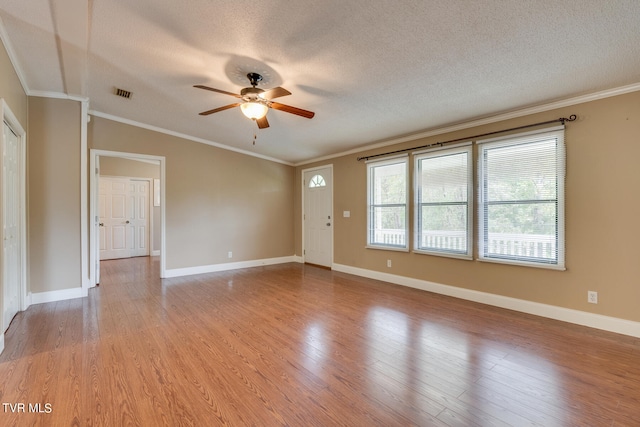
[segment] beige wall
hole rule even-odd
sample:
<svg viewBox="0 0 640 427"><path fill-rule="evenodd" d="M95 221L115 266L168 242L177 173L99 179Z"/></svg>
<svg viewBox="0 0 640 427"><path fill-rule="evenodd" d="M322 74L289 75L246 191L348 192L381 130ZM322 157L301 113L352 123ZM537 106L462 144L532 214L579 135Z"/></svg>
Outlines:
<svg viewBox="0 0 640 427"><path fill-rule="evenodd" d="M160 169L159 165L155 165L150 163L134 160L116 157L100 156L100 174L103 176L120 177L160 179ZM160 251L161 245L161 208L154 206L152 210L153 228L152 232L153 240L152 251ZM151 181L150 191L153 193L153 181Z"/></svg>
<svg viewBox="0 0 640 427"><path fill-rule="evenodd" d="M294 232L292 208L294 168L276 163L97 117L93 117L89 125L89 148L162 156L166 157L166 221L167 269L203 266L224 263L288 256L294 255ZM234 252L231 260L226 256L228 251Z"/></svg>
<svg viewBox="0 0 640 427"><path fill-rule="evenodd" d="M10 107L12 111L24 129L27 129L27 111L28 99L10 60L4 45L0 41L0 98L4 99Z"/></svg>
<svg viewBox="0 0 640 427"><path fill-rule="evenodd" d="M0 42L0 96L7 104L20 123L23 129L27 129L27 112L28 98L22 87L17 75L11 63L3 44ZM2 264L2 257L0 254L0 312L4 314L4 291L3 274L4 268ZM4 333L6 327L3 323L4 316L0 315L0 334ZM3 214L2 197L0 197L0 225L3 224ZM2 188L2 165L0 160L0 188Z"/></svg>
<svg viewBox="0 0 640 427"><path fill-rule="evenodd" d="M160 169L159 165L130 159L106 156L100 156L100 174L107 176L132 177L137 178L145 178L160 179Z"/></svg>
<svg viewBox="0 0 640 427"><path fill-rule="evenodd" d="M356 154L296 168L294 214L296 225L296 254L302 254L300 178L303 169L330 163L334 164L334 263L388 273L479 291L636 321L640 321L640 247L637 243L640 232L640 165L640 92L605 99L493 124ZM566 272L446 258L421 254L366 249L366 164L355 159L360 155L371 154L509 128L564 117L576 114L579 120L567 124L565 138L567 149L566 208ZM599 292L599 303L595 305L586 303L588 289ZM341 217L344 210L352 211L350 219ZM386 259L392 259L393 268L386 268Z"/></svg>
<svg viewBox="0 0 640 427"><path fill-rule="evenodd" d="M28 188L27 193L29 210L28 217L29 290L34 293L81 287L80 172L80 134L81 104L76 101L34 97L29 97L28 155Z"/></svg>

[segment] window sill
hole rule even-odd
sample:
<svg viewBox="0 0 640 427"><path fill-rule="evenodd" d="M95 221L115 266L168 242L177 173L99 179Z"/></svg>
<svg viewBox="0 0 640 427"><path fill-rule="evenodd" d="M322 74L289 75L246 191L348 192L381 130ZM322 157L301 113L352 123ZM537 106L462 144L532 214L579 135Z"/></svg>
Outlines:
<svg viewBox="0 0 640 427"><path fill-rule="evenodd" d="M429 251L426 250L414 249L413 252L419 254L429 255L456 259L469 260L473 260L473 255L461 254L449 253Z"/></svg>
<svg viewBox="0 0 640 427"><path fill-rule="evenodd" d="M529 267L560 271L566 271L566 267L552 264L537 263L531 262L520 261L504 259L484 258L477 258L477 261L484 262L500 264L511 265L525 267Z"/></svg>
<svg viewBox="0 0 640 427"><path fill-rule="evenodd" d="M383 250L401 252L409 252L409 249L407 248L398 247L382 246L366 245L365 248L368 249Z"/></svg>

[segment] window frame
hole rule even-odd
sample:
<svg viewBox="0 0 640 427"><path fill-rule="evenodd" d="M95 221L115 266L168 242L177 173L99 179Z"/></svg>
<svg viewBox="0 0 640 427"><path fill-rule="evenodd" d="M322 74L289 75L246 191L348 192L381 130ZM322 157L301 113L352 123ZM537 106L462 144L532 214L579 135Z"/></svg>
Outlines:
<svg viewBox="0 0 640 427"><path fill-rule="evenodd" d="M408 154L399 156L389 157L379 160L370 160L366 162L367 172L367 239L366 248L408 252L410 236L409 231L409 202L410 198L409 171L409 161ZM404 163L405 167L405 199L404 203L385 204L373 205L374 195L375 188L373 186L376 182L372 179L375 168ZM374 219L375 207L385 207L383 206L396 207L404 206L405 215L404 222L405 226L404 230L405 238L405 242L404 246L379 243L375 242L372 238L375 230L372 226Z"/></svg>
<svg viewBox="0 0 640 427"><path fill-rule="evenodd" d="M473 260L473 251L474 247L473 234L474 230L473 226L474 214L473 206L474 196L474 180L473 167L474 163L473 148L472 141L412 153L414 156L414 175L413 179L414 189L414 239L413 252L423 254L470 260ZM436 206L466 205L466 213L467 217L466 226L466 238L467 243L465 252L449 250L439 250L420 247L422 227L422 208L424 204L422 201L422 170L420 162L424 159L430 159L462 154L464 152L467 156L466 174L467 178L467 198L466 202L451 202L429 203L429 205Z"/></svg>
<svg viewBox="0 0 640 427"><path fill-rule="evenodd" d="M477 154L478 170L477 174L478 196L478 261L560 270L565 270L565 210L566 150L564 139L564 125L556 127L502 137L475 141L478 146ZM556 255L555 260L546 261L541 258L504 255L488 254L488 229L487 200L486 154L489 149L537 143L552 139L556 139L556 198L546 200L555 200L556 220ZM511 201L500 201L500 204L523 204L528 200L513 200Z"/></svg>

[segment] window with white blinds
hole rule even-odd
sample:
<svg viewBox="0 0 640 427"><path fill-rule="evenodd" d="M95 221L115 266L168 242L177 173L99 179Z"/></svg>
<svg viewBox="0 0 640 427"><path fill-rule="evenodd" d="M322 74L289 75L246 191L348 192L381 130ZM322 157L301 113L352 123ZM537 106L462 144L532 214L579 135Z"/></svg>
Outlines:
<svg viewBox="0 0 640 427"><path fill-rule="evenodd" d="M369 162L367 166L368 178L368 219L367 224L368 228L367 247L402 250L408 249L408 211L407 207L408 201L408 156L403 157Z"/></svg>
<svg viewBox="0 0 640 427"><path fill-rule="evenodd" d="M564 196L565 162L564 126L550 129L491 140L478 141L479 213L479 258L483 260L564 269Z"/></svg>
<svg viewBox="0 0 640 427"><path fill-rule="evenodd" d="M472 164L472 147L469 143L454 148L434 150L415 155L415 232L414 247L415 251L438 255L470 258L472 254L472 189L473 185Z"/></svg>

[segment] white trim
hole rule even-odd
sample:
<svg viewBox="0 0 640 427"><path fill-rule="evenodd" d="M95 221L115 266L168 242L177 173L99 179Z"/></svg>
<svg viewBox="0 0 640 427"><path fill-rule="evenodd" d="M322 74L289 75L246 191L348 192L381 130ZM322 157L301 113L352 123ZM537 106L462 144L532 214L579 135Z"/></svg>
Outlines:
<svg viewBox="0 0 640 427"><path fill-rule="evenodd" d="M411 209L410 200L411 190L410 183L412 178L410 174L411 165L409 163L409 155L406 153L402 155L384 158L374 159L367 161L366 168L366 188L367 194L366 217L366 248L375 249L409 251L411 238L410 233L410 214L409 210ZM376 168L404 163L405 169L405 227L405 246L391 245L386 245L382 243L371 242L372 233L374 225L370 224L372 220L373 188L375 184L372 180L372 172Z"/></svg>
<svg viewBox="0 0 640 427"><path fill-rule="evenodd" d="M640 322L633 321L571 309L478 291L402 276L384 273L335 263L332 270L409 287L471 301L530 314L616 333L640 338Z"/></svg>
<svg viewBox="0 0 640 427"><path fill-rule="evenodd" d="M159 256L161 252L160 250L152 250L151 252L151 256Z"/></svg>
<svg viewBox="0 0 640 427"><path fill-rule="evenodd" d="M222 144L185 134L180 133L93 110L89 110L89 114L130 125L143 128L232 151L290 166L296 167L318 162L325 161L348 155L357 154L402 143L495 123L503 121L594 101L640 91L640 82L633 84L601 91L590 94L573 97L536 106L519 109L481 119L461 123L455 125L440 127L422 132L385 140L358 148L294 163L244 150L238 149ZM13 59L16 55L9 54L15 69L26 93L30 96L37 96L84 101L88 98L77 97L55 92L28 91L22 74ZM0 38L2 38L2 23L0 19ZM5 39L5 48L10 52Z"/></svg>
<svg viewBox="0 0 640 427"><path fill-rule="evenodd" d="M413 212L414 218L413 251L418 253L455 258L468 259L473 259L473 250L475 245L474 238L474 189L473 158L473 146L471 140L463 143L454 145L449 147L439 147L435 149L425 150L418 153L414 153L413 160ZM466 212L467 218L466 231L467 247L465 253L454 253L441 250L422 248L420 247L421 237L421 229L420 224L421 216L422 194L421 186L423 182L422 175L421 161L425 159L432 159L460 155L462 154L466 155L467 164L466 177L467 193Z"/></svg>
<svg viewBox="0 0 640 427"><path fill-rule="evenodd" d="M0 353L1 355L4 349L4 333L2 334L0 334Z"/></svg>
<svg viewBox="0 0 640 427"><path fill-rule="evenodd" d="M565 270L565 202L566 168L566 150L564 138L565 126L556 126L550 128L502 137L496 139L477 141L478 146L477 161L477 194L478 206L477 210L478 220L478 247L477 260L482 261L558 270ZM490 150L517 146L521 144L527 144L551 141L556 140L556 160L557 186L556 202L557 210L556 223L557 227L556 236L558 244L555 262L547 262L522 259L514 255L499 256L495 254L488 254L485 237L488 237L485 222L487 213L486 204L486 171L487 165L485 153Z"/></svg>
<svg viewBox="0 0 640 427"><path fill-rule="evenodd" d="M333 228L331 234L331 263L330 268L333 264L334 258L334 241L335 219L336 219L334 211L334 175L333 164L326 164L324 165L301 170L301 217L302 231L301 235L302 251L300 258L303 264L305 261L305 193L306 189L305 176L306 173L329 168L331 172L331 212Z"/></svg>
<svg viewBox="0 0 640 427"><path fill-rule="evenodd" d="M190 267L172 269L166 270L165 278L169 278L208 273L225 271L246 268L296 262L301 262L300 257L294 256L288 256L286 257L272 258L237 262L216 264L210 265Z"/></svg>
<svg viewBox="0 0 640 427"><path fill-rule="evenodd" d="M479 262L495 263L496 264L509 265L538 268L551 270L562 271L566 271L566 266L559 266L556 264L550 264L539 262L530 262L524 261L514 260L507 258L500 258L496 257L488 258L478 256L474 259Z"/></svg>
<svg viewBox="0 0 640 427"><path fill-rule="evenodd" d="M302 166L307 164L321 161L325 161L343 156L362 153L366 151L382 148L401 143L463 130L507 120L526 116L598 100L630 93L640 91L640 82L633 84L601 91L590 94L573 97L536 106L523 108L492 116L481 119L469 121L454 125L442 127L397 138L393 138L362 147L356 148L338 153L302 161L294 164L293 166Z"/></svg>
<svg viewBox="0 0 640 427"><path fill-rule="evenodd" d="M19 159L19 195L20 227L19 231L20 239L20 296L19 306L21 311L26 310L29 306L27 292L28 284L27 277L28 264L27 247L27 203L26 199L27 167L27 142L25 130L3 97L0 100L0 120L6 121L9 126L19 139L20 146ZM4 300L0 310L4 314ZM0 143L0 151L1 153L3 143ZM0 175L2 172L2 166L0 163ZM0 138L4 138L3 133ZM2 324L2 319L0 319L0 324Z"/></svg>
<svg viewBox="0 0 640 427"><path fill-rule="evenodd" d="M454 253L440 252L423 250L417 249L413 249L411 252L418 254L425 255L444 257L449 258L465 260L474 260L473 256L471 255L458 254Z"/></svg>
<svg viewBox="0 0 640 427"><path fill-rule="evenodd" d="M90 174L89 178L90 206L89 219L94 225L89 227L90 243L89 257L90 279L91 286L97 285L96 268L96 264L98 261L98 257L96 224L95 218L97 214L97 201L98 191L95 170L97 162L97 158L101 156L124 158L136 160L140 159L147 160L158 161L160 166L161 198L165 202L161 203L160 210L160 226L161 230L160 255L160 278L166 278L166 272L166 182L166 157L160 156L123 152L95 149L90 149Z"/></svg>
<svg viewBox="0 0 640 427"><path fill-rule="evenodd" d="M79 102L84 103L84 102L89 103L89 98L62 93L50 91L30 91L27 95L34 97L40 97L53 99L70 100Z"/></svg>
<svg viewBox="0 0 640 427"><path fill-rule="evenodd" d="M93 110L89 111L89 113L94 116L145 129L177 137L188 140L205 144L229 151L231 151L250 156L290 166L295 166L291 163L286 161L263 155L253 152L236 148L230 146L182 133L173 131L155 126L108 114Z"/></svg>
<svg viewBox="0 0 640 427"><path fill-rule="evenodd" d="M80 186L80 219L81 253L81 287L83 296L88 296L88 290L91 285L88 232L88 192L87 194L88 184L87 176L88 134L88 111L89 101L81 101L80 135L81 139L80 144L80 171L81 175Z"/></svg>
<svg viewBox="0 0 640 427"><path fill-rule="evenodd" d="M83 295L83 290L80 286L76 288L72 288L54 291L49 291L29 294L30 304L37 304L53 302L85 297L87 295Z"/></svg>
<svg viewBox="0 0 640 427"><path fill-rule="evenodd" d="M139 158L137 159L127 159L129 160L138 162L142 163L151 164L158 166L160 165L159 161L155 160L139 159Z"/></svg>
<svg viewBox="0 0 640 427"><path fill-rule="evenodd" d="M167 252L166 233L166 160L163 156L160 161L160 180L161 186L160 195L161 199L160 214L160 255L160 278L166 278L166 256Z"/></svg>
<svg viewBox="0 0 640 427"><path fill-rule="evenodd" d="M407 253L411 251L408 247L390 246L385 246L377 245L379 246L368 244L366 246L365 244L365 249L382 250L388 251L405 252Z"/></svg>
<svg viewBox="0 0 640 427"><path fill-rule="evenodd" d="M480 119L469 121L454 125L441 127L401 137L396 137L374 143L365 147L361 147L341 152L294 163L238 149L187 135L169 131L92 110L88 113L104 118L172 135L225 149L295 167L317 162L325 161L348 155L360 153L377 148L381 148L401 143L494 123L502 121L594 101L640 91L640 82L600 91L589 94L572 97L535 106L527 107ZM0 17L0 36L15 71L26 94L30 96L38 96L59 98L64 97L68 99L86 100L86 98L69 97L68 95L54 92L29 91L25 78L7 34L5 25Z"/></svg>

